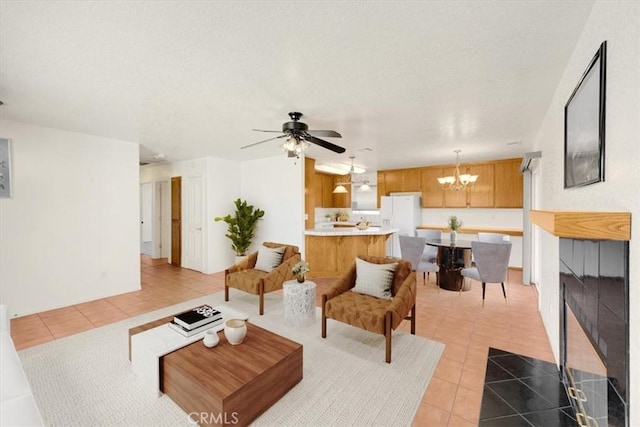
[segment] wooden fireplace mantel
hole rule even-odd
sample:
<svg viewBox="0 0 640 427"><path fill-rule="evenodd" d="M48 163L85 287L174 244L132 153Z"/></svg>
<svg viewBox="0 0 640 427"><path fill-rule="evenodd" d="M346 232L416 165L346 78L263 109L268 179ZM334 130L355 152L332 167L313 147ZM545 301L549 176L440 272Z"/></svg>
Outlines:
<svg viewBox="0 0 640 427"><path fill-rule="evenodd" d="M554 236L561 237L583 239L618 240L630 241L631 237L631 213L627 212L607 212L530 210L530 221Z"/></svg>

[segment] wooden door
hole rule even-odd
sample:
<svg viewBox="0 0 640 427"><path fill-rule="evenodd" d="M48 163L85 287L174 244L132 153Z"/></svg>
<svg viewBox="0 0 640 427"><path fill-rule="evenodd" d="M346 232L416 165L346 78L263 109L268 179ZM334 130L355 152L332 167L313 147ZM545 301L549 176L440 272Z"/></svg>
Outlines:
<svg viewBox="0 0 640 427"><path fill-rule="evenodd" d="M172 177L171 180L171 264L181 267L181 237L182 239L181 230L182 226L181 221L181 177Z"/></svg>

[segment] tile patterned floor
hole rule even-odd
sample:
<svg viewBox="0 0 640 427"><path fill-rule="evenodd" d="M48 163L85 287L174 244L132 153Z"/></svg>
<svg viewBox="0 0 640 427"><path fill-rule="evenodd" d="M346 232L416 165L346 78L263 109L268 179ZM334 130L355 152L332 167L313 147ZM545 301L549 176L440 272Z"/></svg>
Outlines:
<svg viewBox="0 0 640 427"><path fill-rule="evenodd" d="M555 364L491 348L489 352L482 405L480 415L480 426L521 426L525 427L544 426L574 426L578 425L575 415L565 391L561 375Z"/></svg>
<svg viewBox="0 0 640 427"><path fill-rule="evenodd" d="M418 285L416 334L446 344L446 348L414 420L414 426L478 426L489 347L491 347L547 361L553 362L551 348L537 308L537 296L534 287L521 285L521 272L511 271L507 288L508 299L506 303L499 285L487 284L486 305L482 306L480 282L472 282L472 289L461 294L437 289L434 274L426 282L419 276ZM223 272L207 275L167 264L166 259L154 259L141 255L141 290L23 317L11 320L11 333L17 348L22 349L91 329L224 289ZM320 305L320 295L332 282L331 278L314 279L318 286L317 304ZM409 332L409 322L403 322L400 329Z"/></svg>

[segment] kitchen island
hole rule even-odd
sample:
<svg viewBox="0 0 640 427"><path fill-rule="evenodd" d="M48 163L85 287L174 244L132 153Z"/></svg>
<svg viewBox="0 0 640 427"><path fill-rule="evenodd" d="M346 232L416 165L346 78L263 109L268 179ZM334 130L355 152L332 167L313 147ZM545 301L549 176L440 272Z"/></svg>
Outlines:
<svg viewBox="0 0 640 427"><path fill-rule="evenodd" d="M379 256L386 256L386 241L393 233L397 233L400 229L392 228L369 227L366 231L354 228L320 228L305 230L305 257L310 266L310 272L306 275L311 278L318 277L341 277L355 261L356 256L360 255Z"/></svg>

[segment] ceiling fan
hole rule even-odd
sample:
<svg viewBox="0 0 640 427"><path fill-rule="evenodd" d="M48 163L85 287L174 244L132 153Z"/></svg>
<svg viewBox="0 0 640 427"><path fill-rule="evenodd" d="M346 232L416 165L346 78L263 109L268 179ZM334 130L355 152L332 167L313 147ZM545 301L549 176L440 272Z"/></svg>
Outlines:
<svg viewBox="0 0 640 427"><path fill-rule="evenodd" d="M309 143L312 143L337 153L345 153L345 148L339 146L319 138L317 136L337 138L342 138L338 132L331 130L309 130L307 124L299 121L303 114L299 112L290 112L289 115L292 121L282 124L282 131L263 130L259 129L253 129L254 131L265 132L282 133L282 135L264 140L241 147L241 149L247 148L270 141L283 138L288 138L281 146L288 153L288 157L297 157L304 152Z"/></svg>

